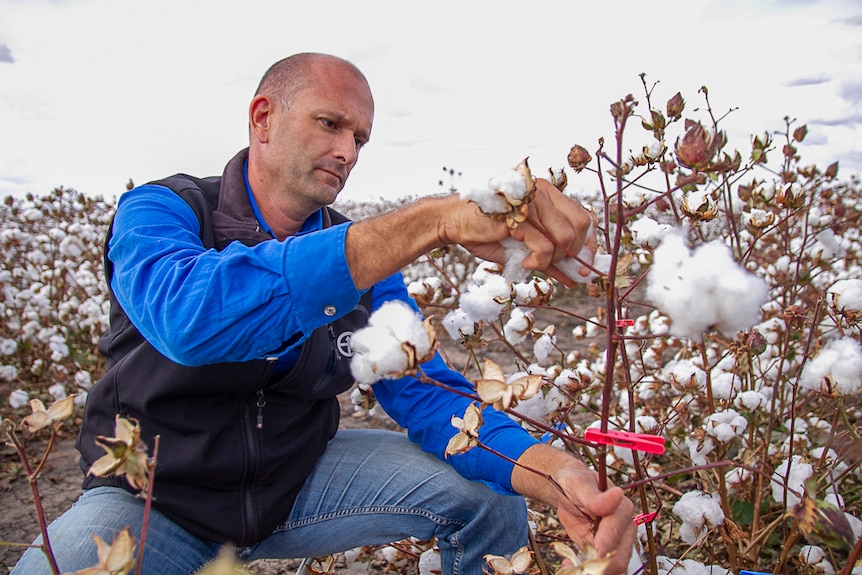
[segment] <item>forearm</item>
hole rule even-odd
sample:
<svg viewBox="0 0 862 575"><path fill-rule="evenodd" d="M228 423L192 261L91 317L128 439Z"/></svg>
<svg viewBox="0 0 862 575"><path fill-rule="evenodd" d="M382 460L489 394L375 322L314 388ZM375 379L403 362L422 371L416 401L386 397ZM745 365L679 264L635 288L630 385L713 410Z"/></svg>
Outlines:
<svg viewBox="0 0 862 575"><path fill-rule="evenodd" d="M525 496L542 501L550 505L558 507L568 500L555 483L548 479L547 474L552 476L555 470L572 467L586 474L592 474L583 463L570 454L546 444L537 444L526 450L518 460L518 464L514 467L512 475L512 486L519 493Z"/></svg>
<svg viewBox="0 0 862 575"><path fill-rule="evenodd" d="M356 287L361 290L366 289L381 280L400 270L420 256L445 243L439 233L444 206L452 201L451 198L425 198L417 201L409 206L366 220L354 222L348 231L345 243L345 251L349 268Z"/></svg>
<svg viewBox="0 0 862 575"><path fill-rule="evenodd" d="M452 244L460 244L482 259L502 261L504 250L499 242L510 234L506 224L483 215L474 204L463 201L455 194L421 199L406 207L368 220L356 222L349 228L345 243L345 254L356 289L364 290L406 266L420 256L436 248Z"/></svg>

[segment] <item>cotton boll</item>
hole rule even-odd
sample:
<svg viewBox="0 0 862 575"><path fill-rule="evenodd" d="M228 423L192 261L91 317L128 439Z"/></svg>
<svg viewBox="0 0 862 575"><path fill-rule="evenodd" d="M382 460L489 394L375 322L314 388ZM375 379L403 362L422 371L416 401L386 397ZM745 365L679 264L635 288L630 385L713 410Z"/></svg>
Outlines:
<svg viewBox="0 0 862 575"><path fill-rule="evenodd" d="M55 401L58 401L65 398L67 395L65 388L62 383L57 383L49 387L48 391Z"/></svg>
<svg viewBox="0 0 862 575"><path fill-rule="evenodd" d="M442 322L443 325L450 337L454 340L459 341L467 337L474 335L476 326L474 321L472 321L462 309L458 308L447 313Z"/></svg>
<svg viewBox="0 0 862 575"><path fill-rule="evenodd" d="M812 465L802 462L802 458L795 454L791 460L786 460L779 465L775 470L773 474L773 480L771 484L773 500L779 503L783 503L785 491L787 498L787 507L789 508L794 506L800 502L800 498L794 493L790 491L791 489L797 493L801 494L805 494L805 483L813 475L813 469ZM787 474L787 479L786 484L789 489L784 490L785 477ZM788 476L788 467L790 471Z"/></svg>
<svg viewBox="0 0 862 575"><path fill-rule="evenodd" d="M798 556L803 565L807 565L817 570L824 575L835 575L835 569L828 560L827 554L820 546L805 545L800 548Z"/></svg>
<svg viewBox="0 0 862 575"><path fill-rule="evenodd" d="M862 311L862 280L858 279L846 279L835 282L827 291L827 298L835 309L839 311Z"/></svg>
<svg viewBox="0 0 862 575"><path fill-rule="evenodd" d="M10 406L14 409L18 409L23 407L27 405L29 401L29 394L25 391L20 389L16 389L9 393L8 401Z"/></svg>
<svg viewBox="0 0 862 575"><path fill-rule="evenodd" d="M737 374L729 372L724 372L712 376L712 390L713 396L719 399L728 400L734 397L736 390L741 387L741 380Z"/></svg>
<svg viewBox="0 0 862 575"><path fill-rule="evenodd" d="M768 406L769 402L767 398L760 392L751 390L752 391L745 391L738 394L734 402L736 406L753 412Z"/></svg>
<svg viewBox="0 0 862 575"><path fill-rule="evenodd" d="M862 349L852 337L844 337L833 341L824 346L817 355L806 363L798 382L803 388L815 391L823 391L827 393L837 393L841 395L854 395L859 393L862 386Z"/></svg>
<svg viewBox="0 0 862 575"><path fill-rule="evenodd" d="M553 350L556 343L556 337L550 333L543 333L535 342L533 348L533 353L538 361L544 361Z"/></svg>
<svg viewBox="0 0 862 575"><path fill-rule="evenodd" d="M732 440L746 430L748 421L733 409L727 409L724 411L714 413L707 417L703 427L709 435L724 443Z"/></svg>
<svg viewBox="0 0 862 575"><path fill-rule="evenodd" d="M751 472L747 469L733 467L725 473L725 481L728 487L729 494L734 494L751 479Z"/></svg>
<svg viewBox="0 0 862 575"><path fill-rule="evenodd" d="M708 494L698 491L693 491L684 494L675 504L672 511L683 523L680 532L681 539L688 544L694 544L706 527L714 527L723 523L724 515L720 505L720 496Z"/></svg>
<svg viewBox="0 0 862 575"><path fill-rule="evenodd" d="M435 548L432 548L425 551L420 555L418 563L418 569L419 575L435 575L440 573L442 569L439 550Z"/></svg>
<svg viewBox="0 0 862 575"><path fill-rule="evenodd" d="M362 383L373 383L385 377L389 374L403 373L407 368L407 358L402 348L401 343L388 329L381 327L369 326L354 333L351 339L351 346L354 352L351 362L351 371L356 380Z"/></svg>
<svg viewBox="0 0 862 575"><path fill-rule="evenodd" d="M694 465L704 465L708 463L706 456L713 451L715 447L715 443L711 437L706 437L701 440L695 438L685 437L684 442L688 448L690 457Z"/></svg>
<svg viewBox="0 0 862 575"><path fill-rule="evenodd" d="M509 284L503 277L492 275L481 285L471 284L461 297L460 306L469 319L475 322L485 321L492 322L497 320L500 314L506 306L511 296L511 289Z"/></svg>
<svg viewBox="0 0 862 575"><path fill-rule="evenodd" d="M524 340L529 333L533 323L533 316L532 312L526 312L521 308L515 307L510 313L510 317L503 328L505 340L512 345L516 345Z"/></svg>
<svg viewBox="0 0 862 575"><path fill-rule="evenodd" d="M672 228L666 224L660 224L654 220L648 217L641 217L629 224L629 228L632 233L633 241L640 246L645 247L653 248L659 244L666 235Z"/></svg>
<svg viewBox="0 0 862 575"><path fill-rule="evenodd" d="M688 250L680 233L672 233L667 235L661 245L655 250L653 266L648 275L647 297L672 318L671 334L696 339L709 329L716 328L725 333L732 333L755 324L760 315L760 306L767 300L767 286L761 279L748 273L732 259L729 249L723 244L715 242L701 246L692 253Z"/></svg>

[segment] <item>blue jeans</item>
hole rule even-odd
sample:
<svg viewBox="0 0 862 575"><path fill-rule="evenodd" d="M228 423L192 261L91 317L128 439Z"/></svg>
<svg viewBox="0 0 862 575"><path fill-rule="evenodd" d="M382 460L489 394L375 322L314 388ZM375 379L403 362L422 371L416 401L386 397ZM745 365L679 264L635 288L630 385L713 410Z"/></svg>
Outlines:
<svg viewBox="0 0 862 575"><path fill-rule="evenodd" d="M385 544L412 536L425 541L437 536L444 575L481 575L485 554L509 555L527 543L527 511L522 497L497 494L484 484L464 479L451 466L424 452L400 433L378 430L340 430L306 482L287 520L257 546L237 549L237 557L244 561L268 558L319 557L365 545ZM91 536L98 534L109 544L121 528L131 525L133 535L139 540L144 501L119 488L101 487L86 491L79 500L50 526L49 536L61 572L66 573L97 565L96 547ZM153 509L150 516L142 571L144 575L189 575L216 556L221 545L192 535ZM51 572L41 550L32 548L24 554L11 575L47 574Z"/></svg>

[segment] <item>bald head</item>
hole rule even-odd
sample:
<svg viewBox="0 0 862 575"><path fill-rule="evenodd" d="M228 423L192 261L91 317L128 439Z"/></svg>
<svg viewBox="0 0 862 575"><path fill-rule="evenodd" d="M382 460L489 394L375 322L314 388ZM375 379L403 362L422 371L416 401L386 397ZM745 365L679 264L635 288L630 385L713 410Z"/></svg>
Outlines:
<svg viewBox="0 0 862 575"><path fill-rule="evenodd" d="M295 94L310 85L316 75L327 69L338 68L341 73L350 73L367 85L367 80L360 70L351 62L332 55L317 53L300 53L285 58L272 65L263 76L254 96L263 94L277 100L284 106L289 106Z"/></svg>

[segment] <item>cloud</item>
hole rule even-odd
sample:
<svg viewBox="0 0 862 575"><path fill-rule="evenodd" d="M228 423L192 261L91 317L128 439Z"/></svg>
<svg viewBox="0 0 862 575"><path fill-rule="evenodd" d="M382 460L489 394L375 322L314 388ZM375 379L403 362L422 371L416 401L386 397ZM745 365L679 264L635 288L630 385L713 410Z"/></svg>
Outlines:
<svg viewBox="0 0 862 575"><path fill-rule="evenodd" d="M4 43L0 43L0 62L9 63L14 63L14 58L13 58L11 50L8 45Z"/></svg>
<svg viewBox="0 0 862 575"><path fill-rule="evenodd" d="M862 82L858 81L853 82L846 82L842 84L839 92L841 97L852 105L862 105Z"/></svg>
<svg viewBox="0 0 862 575"><path fill-rule="evenodd" d="M856 14L858 15L851 16L837 20L840 22L847 25L854 26L862 26L862 14Z"/></svg>
<svg viewBox="0 0 862 575"><path fill-rule="evenodd" d="M816 119L808 122L813 125L832 126L850 126L862 124L862 113L855 113L846 116L827 119Z"/></svg>
<svg viewBox="0 0 862 575"><path fill-rule="evenodd" d="M792 80L786 83L785 86L789 87L793 87L808 86L817 85L829 82L831 78L823 76L814 76L810 77L803 77Z"/></svg>

